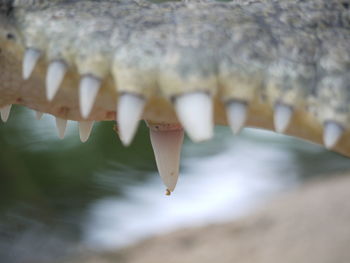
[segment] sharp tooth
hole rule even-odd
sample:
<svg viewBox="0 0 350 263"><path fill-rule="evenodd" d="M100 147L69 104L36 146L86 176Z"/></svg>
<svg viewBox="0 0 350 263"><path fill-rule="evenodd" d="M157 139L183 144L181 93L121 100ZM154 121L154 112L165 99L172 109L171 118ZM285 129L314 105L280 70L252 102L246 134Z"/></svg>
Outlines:
<svg viewBox="0 0 350 263"><path fill-rule="evenodd" d="M91 111L95 101L97 95L101 85L101 81L98 79L94 77L90 76L85 76L81 79L80 84L79 91L80 111L83 118L86 119L89 115Z"/></svg>
<svg viewBox="0 0 350 263"><path fill-rule="evenodd" d="M142 97L131 94L123 94L119 99L117 110L117 119L119 131L119 135L122 142L127 147L131 142L136 132L140 118L142 117L143 110L145 105L145 101Z"/></svg>
<svg viewBox="0 0 350 263"><path fill-rule="evenodd" d="M160 175L164 184L166 185L168 194L174 191L178 178L179 172L180 154L183 141L184 134L183 130L167 131L155 131L150 128L150 137L155 156L156 162L158 169Z"/></svg>
<svg viewBox="0 0 350 263"><path fill-rule="evenodd" d="M49 65L46 80L46 86L47 98L50 102L53 99L57 92L64 78L67 68L66 64L60 61L54 61Z"/></svg>
<svg viewBox="0 0 350 263"><path fill-rule="evenodd" d="M274 111L274 122L275 130L280 133L283 133L288 127L292 117L293 113L293 108L290 106L282 104L276 104Z"/></svg>
<svg viewBox="0 0 350 263"><path fill-rule="evenodd" d="M35 111L37 121L38 120L40 120L42 118L43 114L43 113L39 111Z"/></svg>
<svg viewBox="0 0 350 263"><path fill-rule="evenodd" d="M229 124L234 134L238 134L240 132L244 125L246 121L247 113L247 104L246 102L238 101L233 101L228 104L226 109L227 111L227 115Z"/></svg>
<svg viewBox="0 0 350 263"><path fill-rule="evenodd" d="M1 108L0 107L0 112L1 118L3 122L7 122L7 121L9 117L12 105L10 104L11 105L7 105Z"/></svg>
<svg viewBox="0 0 350 263"><path fill-rule="evenodd" d="M210 139L213 135L213 109L212 100L210 96L204 93L191 93L176 98L175 103L175 107L178 117L186 131L192 140L196 142L202 141Z"/></svg>
<svg viewBox="0 0 350 263"><path fill-rule="evenodd" d="M65 132L67 124L67 120L56 117L56 126L58 130L58 135L60 139L63 139L65 135Z"/></svg>
<svg viewBox="0 0 350 263"><path fill-rule="evenodd" d="M94 122L95 121L80 121L79 124L79 133L81 142L83 142L83 143L87 141L90 135Z"/></svg>
<svg viewBox="0 0 350 263"><path fill-rule="evenodd" d="M344 128L340 125L339 124L332 121L329 121L324 124L324 126L323 139L325 147L328 149L330 149L334 148L341 137L344 131Z"/></svg>
<svg viewBox="0 0 350 263"><path fill-rule="evenodd" d="M29 48L25 51L22 68L22 75L24 80L28 79L31 75L41 55L41 53L37 50L30 48Z"/></svg>

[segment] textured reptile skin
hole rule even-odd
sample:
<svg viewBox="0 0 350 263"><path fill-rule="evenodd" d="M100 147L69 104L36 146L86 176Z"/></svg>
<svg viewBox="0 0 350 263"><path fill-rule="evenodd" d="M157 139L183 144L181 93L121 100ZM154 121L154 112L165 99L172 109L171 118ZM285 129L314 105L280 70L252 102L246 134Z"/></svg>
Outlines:
<svg viewBox="0 0 350 263"><path fill-rule="evenodd" d="M350 156L349 128L350 124L350 2L342 0L246 0L223 2L205 0L171 1L156 3L144 0L106 0L98 1L66 0L46 1L26 0L8 1L0 0L0 106L15 103L68 119L80 120L77 89L81 75L90 75L103 80L103 85L89 119L100 120L114 119L116 102L119 94L128 92L147 98L148 102L143 118L155 122L177 123L177 119L171 104L176 96L199 91L211 94L215 99L215 121L219 124L226 124L225 105L233 100L243 101L250 105L247 125L269 129L273 129L272 122L273 109L277 102L294 108L295 114L287 133L321 143L323 124L332 121L344 128L345 133L335 150ZM47 65L52 61L64 61L70 69L55 99L51 102L46 101L44 86ZM27 47L41 51L43 55L30 79L25 81L21 77L23 54Z"/></svg>

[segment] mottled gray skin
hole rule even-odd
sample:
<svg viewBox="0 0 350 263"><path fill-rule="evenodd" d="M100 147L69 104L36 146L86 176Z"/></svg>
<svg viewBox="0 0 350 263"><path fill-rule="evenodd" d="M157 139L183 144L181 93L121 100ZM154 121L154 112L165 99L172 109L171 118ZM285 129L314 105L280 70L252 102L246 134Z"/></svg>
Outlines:
<svg viewBox="0 0 350 263"><path fill-rule="evenodd" d="M110 0L94 1L72 0L41 1L29 0L6 1L0 0L0 46L2 50L0 57L0 106L16 103L61 117L76 120L81 120L78 108L77 88L80 75L92 75L105 81L90 118L100 120L113 119L118 94L128 92L137 94L149 100L143 117L149 121L158 122L177 123L170 101L177 96L191 92L202 91L213 95L216 104L215 121L219 124L226 124L225 105L231 101L238 100L248 102L250 109L247 125L272 129L272 112L276 103L286 104L296 111L287 133L321 143L323 123L333 121L344 127L345 133L335 150L350 156L349 130L350 126L350 2L342 0L240 0L225 2L195 0L154 3L144 0ZM54 101L50 103L45 100L44 91L45 71L48 63L54 60L64 61L71 69ZM44 55L29 81L21 80L21 67L23 52L28 47L40 50Z"/></svg>

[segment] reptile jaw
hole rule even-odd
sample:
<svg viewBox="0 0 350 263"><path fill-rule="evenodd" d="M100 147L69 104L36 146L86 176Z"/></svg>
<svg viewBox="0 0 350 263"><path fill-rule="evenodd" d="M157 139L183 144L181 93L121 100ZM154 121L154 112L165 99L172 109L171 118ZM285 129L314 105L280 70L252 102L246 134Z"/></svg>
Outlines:
<svg viewBox="0 0 350 263"><path fill-rule="evenodd" d="M0 54L1 78L0 93L1 118L7 120L11 104L20 104L55 116L60 137L64 136L67 119L79 121L81 140L86 141L94 121L117 120L121 141L126 145L130 145L140 119L146 120L151 128L152 143L158 156L170 156L164 161L156 161L169 191L173 191L177 181L168 177L178 165L182 128L173 130L180 122L192 141L203 141L212 138L214 124L229 125L235 134L245 126L274 130L318 143L323 143L327 147L350 157L348 70L350 62L347 46L349 34L341 29L327 28L315 33L310 21L305 21L305 31L294 31L286 25L280 25L282 29L272 25L274 16L264 17L265 12L274 12L275 4L257 12L253 2L249 8L233 3L218 3L197 1L186 3L169 3L158 5L141 1L142 5L132 1L111 2L77 1L62 3L58 2L36 8L19 3L10 19L0 26L0 49L5 51ZM170 154L168 147L161 147L161 143L176 148L174 155ZM332 37L343 34L342 38L336 44ZM165 127L155 133L152 127ZM330 44L318 46L320 40ZM209 11L216 7L213 16ZM292 8L294 3L285 2ZM276 38L282 43L276 44Z"/></svg>

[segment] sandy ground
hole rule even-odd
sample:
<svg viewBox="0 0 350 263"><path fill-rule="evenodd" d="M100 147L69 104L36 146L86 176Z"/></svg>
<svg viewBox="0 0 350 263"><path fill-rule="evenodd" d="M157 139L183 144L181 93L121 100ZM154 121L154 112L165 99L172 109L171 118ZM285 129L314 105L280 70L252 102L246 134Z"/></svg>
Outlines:
<svg viewBox="0 0 350 263"><path fill-rule="evenodd" d="M151 238L133 246L114 252L97 255L86 255L70 262L79 263L109 263L113 262L130 263L210 263L216 262L225 263L237 262L242 263L296 263L350 263L350 174L310 182L297 190L283 195L253 214L232 222L204 227L180 230L166 235Z"/></svg>

